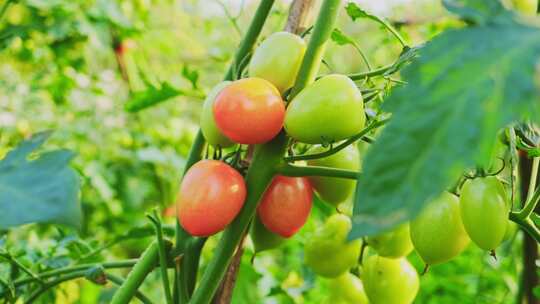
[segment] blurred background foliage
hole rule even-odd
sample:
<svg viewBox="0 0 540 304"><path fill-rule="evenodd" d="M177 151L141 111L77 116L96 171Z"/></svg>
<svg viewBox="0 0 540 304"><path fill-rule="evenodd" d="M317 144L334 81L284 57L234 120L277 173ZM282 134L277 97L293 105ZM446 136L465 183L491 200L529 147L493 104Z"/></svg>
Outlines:
<svg viewBox="0 0 540 304"><path fill-rule="evenodd" d="M58 268L76 262L89 262L137 257L154 234L144 214L156 206L161 208L170 226L175 225L169 208L174 202L184 160L196 131L203 98L212 86L221 80L258 1L126 0L2 0L0 26L0 158L23 139L37 132L51 129L55 132L45 146L45 150L63 147L78 153L71 165L80 173L82 186L81 197L84 216L81 232L59 226L33 224L3 232L0 244L21 262L36 271ZM251 265L252 251L248 243L232 303L323 303L329 292L326 280L317 277L303 265L303 243L331 210L319 201L309 221L300 233L279 249L259 254ZM415 303L510 303L517 293L521 254L518 234L509 236L495 260L473 246L453 261L433 268L421 280L421 291ZM412 45L425 42L442 30L460 24L446 13L438 1L418 0L357 1L360 6L393 22ZM368 56L373 66L382 66L393 62L400 52L400 45L377 24L364 19L353 23L343 11L339 26ZM112 285L100 286L82 279L62 284L60 288L41 297L39 303L107 303L114 289ZM365 70L364 62L352 46L330 43L325 58L325 72L353 73ZM173 96L150 108L134 113L126 112L125 105L131 100L155 95L161 89L168 88ZM263 37L284 27L290 1L277 1L276 5L264 29ZM162 297L156 272L142 289L155 300ZM0 279L18 277L21 271L7 263L1 263ZM211 237L203 253L203 271L218 237ZM410 258L420 272L423 267L419 258L413 254Z"/></svg>

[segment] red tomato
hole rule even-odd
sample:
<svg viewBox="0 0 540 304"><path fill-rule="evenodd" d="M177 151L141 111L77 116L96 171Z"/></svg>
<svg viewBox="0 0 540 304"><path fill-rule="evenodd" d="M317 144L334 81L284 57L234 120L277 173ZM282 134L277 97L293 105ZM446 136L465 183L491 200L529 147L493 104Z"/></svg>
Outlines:
<svg viewBox="0 0 540 304"><path fill-rule="evenodd" d="M285 105L278 90L269 82L260 78L247 78L233 82L221 91L214 102L213 109L214 116L217 126L224 135L235 142L243 144L258 144L266 142L275 137L280 131L283 125L285 114Z"/></svg>
<svg viewBox="0 0 540 304"><path fill-rule="evenodd" d="M308 179L303 177L294 177L276 176L264 194L257 211L261 221L268 230L281 236L288 238L295 234L305 223L309 215L312 205L312 199L313 191Z"/></svg>
<svg viewBox="0 0 540 304"><path fill-rule="evenodd" d="M243 177L234 169L223 162L214 160L202 160L193 165L187 172L182 181L180 189L178 201L178 218L183 228L192 235L197 236L208 236L216 233L224 229L237 215L241 209L244 203L246 195L246 187Z"/></svg>

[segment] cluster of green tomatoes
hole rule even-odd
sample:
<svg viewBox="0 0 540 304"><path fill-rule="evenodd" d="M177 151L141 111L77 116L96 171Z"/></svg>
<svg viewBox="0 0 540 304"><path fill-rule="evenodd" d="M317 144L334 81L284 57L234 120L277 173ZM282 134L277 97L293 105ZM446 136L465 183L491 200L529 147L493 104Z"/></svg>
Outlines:
<svg viewBox="0 0 540 304"><path fill-rule="evenodd" d="M241 169L242 162L249 162L249 158L238 160L237 146L268 143L283 130L292 141L306 144L309 155L326 151L325 144L342 141L364 129L365 117L362 94L353 81L346 76L334 74L321 77L298 93L288 103L284 98L293 85L306 49L303 39L291 33L277 32L265 39L254 52L248 67L249 77L230 82L219 83L208 95L205 101L201 118L201 128L206 141L218 151L231 148L233 157L218 157L199 161L187 171L181 184L177 206L179 222L186 231L194 236L207 237L222 231L236 218L249 194ZM349 241L347 237L352 227L351 219L346 215L339 213L333 215L305 242L304 261L317 275L330 279L330 285L334 286L330 302L341 303L401 304L412 303L419 289L418 273L405 257L415 248L427 266L445 262L460 254L472 241L481 248L493 252L502 241L508 226L509 205L502 183L494 176L473 178L465 182L459 196L446 192L431 202L416 219L383 234L367 238L370 254L361 255L362 239ZM274 248L295 234L307 221L312 207L313 193L317 194L324 202L337 206L345 201L354 192L355 180L319 176L291 177L276 175L262 196L249 232L256 252ZM329 156L308 161L307 165L353 170L360 170L360 156L356 145L351 145ZM350 271L360 264L359 277Z"/></svg>

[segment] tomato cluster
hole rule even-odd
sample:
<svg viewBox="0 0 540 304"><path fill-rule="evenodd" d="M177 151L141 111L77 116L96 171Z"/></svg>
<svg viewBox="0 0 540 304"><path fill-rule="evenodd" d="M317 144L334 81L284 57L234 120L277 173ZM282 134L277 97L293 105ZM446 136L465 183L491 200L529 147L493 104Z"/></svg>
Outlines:
<svg viewBox="0 0 540 304"><path fill-rule="evenodd" d="M209 93L204 103L201 119L201 129L206 141L216 152L213 160L201 160L188 170L182 181L177 204L179 222L186 231L195 236L210 236L223 230L235 219L241 210L248 191L242 174L251 161L247 152L242 160L242 145L266 144L284 130L291 142L304 144L308 155L317 155L327 151L326 145L349 138L362 130L366 119L362 94L354 82L345 76L334 74L322 77L299 92L287 105L285 101L298 73L306 47L303 39L290 33L280 32L270 36L256 49L248 66L249 77L220 83ZM460 254L472 241L484 250L494 251L503 239L508 225L507 219L509 208L504 188L496 177L482 177L464 182L460 197L447 192L432 200L417 218L390 231L362 240L347 240L352 227L351 218L340 213L330 216L305 243L304 261L317 275L328 278L333 290L330 302L403 304L412 303L419 289L419 276L406 257L415 249L427 266L445 262ZM275 248L299 231L310 215L314 193L327 203L337 207L351 196L357 183L353 180L324 176L290 177L276 174L260 199L249 233L256 252ZM324 157L308 160L306 165L356 171L360 169L360 156L356 145L350 145ZM222 157L221 150L233 146L229 156ZM358 270L361 278L352 274L350 270ZM362 249L367 246L372 249L366 253Z"/></svg>

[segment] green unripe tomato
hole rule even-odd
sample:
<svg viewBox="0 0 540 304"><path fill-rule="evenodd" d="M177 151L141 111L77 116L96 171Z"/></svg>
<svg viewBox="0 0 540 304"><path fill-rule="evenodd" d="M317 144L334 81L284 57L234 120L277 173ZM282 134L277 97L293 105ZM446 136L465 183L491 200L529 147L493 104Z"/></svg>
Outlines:
<svg viewBox="0 0 540 304"><path fill-rule="evenodd" d="M340 178L324 177L312 176L314 177L309 177L311 184L321 199L326 202L336 206L346 200L354 190L356 182L352 180ZM355 145L351 145L346 148L330 156L323 158L308 161L308 165L328 167L358 171L360 168L360 162L359 151ZM320 153L327 150L321 146L317 146L310 150L310 153Z"/></svg>
<svg viewBox="0 0 540 304"><path fill-rule="evenodd" d="M512 0L513 7L518 11L526 15L536 15L537 11L538 4L538 0Z"/></svg>
<svg viewBox="0 0 540 304"><path fill-rule="evenodd" d="M494 175L489 177L479 178L467 181L464 185L461 192L460 201L461 216L465 229L473 242L481 248L485 250L494 250L502 241L507 230L509 209L508 202L504 187L500 181Z"/></svg>
<svg viewBox="0 0 540 304"><path fill-rule="evenodd" d="M377 251L377 254L382 257L397 258L406 256L412 251L413 247L410 237L409 226L408 223L400 226L393 230L376 236L370 237L367 240L368 245Z"/></svg>
<svg viewBox="0 0 540 304"><path fill-rule="evenodd" d="M262 42L256 49L250 62L248 70L251 77L257 77L262 78L272 83L282 93L293 86L295 80L305 53L306 47L304 40L300 37L291 33L285 32L278 32L271 35Z"/></svg>
<svg viewBox="0 0 540 304"><path fill-rule="evenodd" d="M417 272L414 268L405 258L393 259L375 255L368 257L364 264L362 280L363 279L365 291L371 304L412 304L419 290L419 280Z"/></svg>
<svg viewBox="0 0 540 304"><path fill-rule="evenodd" d="M313 144L335 142L349 137L361 131L365 123L365 118L363 100L361 93L352 80L343 75L334 74L323 77L307 87L303 90L292 100L287 109L285 120L285 129L288 134L295 139L301 142Z"/></svg>
<svg viewBox="0 0 540 304"><path fill-rule="evenodd" d="M324 225L316 230L313 236L309 238L305 245L304 255L305 263L317 274L326 277L334 278L344 273L357 264L359 258L361 245L361 240L357 240L350 242L347 241L347 236L352 226L351 220L346 215L340 214L335 214L328 218Z"/></svg>
<svg viewBox="0 0 540 304"><path fill-rule="evenodd" d="M427 265L432 265L445 262L460 254L467 246L471 242L463 226L460 214L460 206L459 199L454 195L448 192L445 192L427 205L424 209L410 224L410 236L414 247L420 256Z"/></svg>
<svg viewBox="0 0 540 304"><path fill-rule="evenodd" d="M201 117L200 124L203 135L207 142L211 145L215 147L220 147L225 148L234 145L234 143L224 135L221 132L218 128L216 124L213 112L213 105L215 100L217 96L231 81L224 81L215 86L208 94L204 102Z"/></svg>
<svg viewBox="0 0 540 304"><path fill-rule="evenodd" d="M286 239L270 231L263 225L258 216L255 216L252 224L250 230L250 236L254 245L254 249L256 253L267 250L275 248L282 244Z"/></svg>
<svg viewBox="0 0 540 304"><path fill-rule="evenodd" d="M518 230L518 225L514 222L509 220L508 223L508 224L503 241L504 242L511 240L514 237Z"/></svg>
<svg viewBox="0 0 540 304"><path fill-rule="evenodd" d="M330 295L328 303L331 304L345 304L349 303L360 304L368 304L368 300L364 290L363 282L357 277L349 272L347 272L329 281Z"/></svg>

